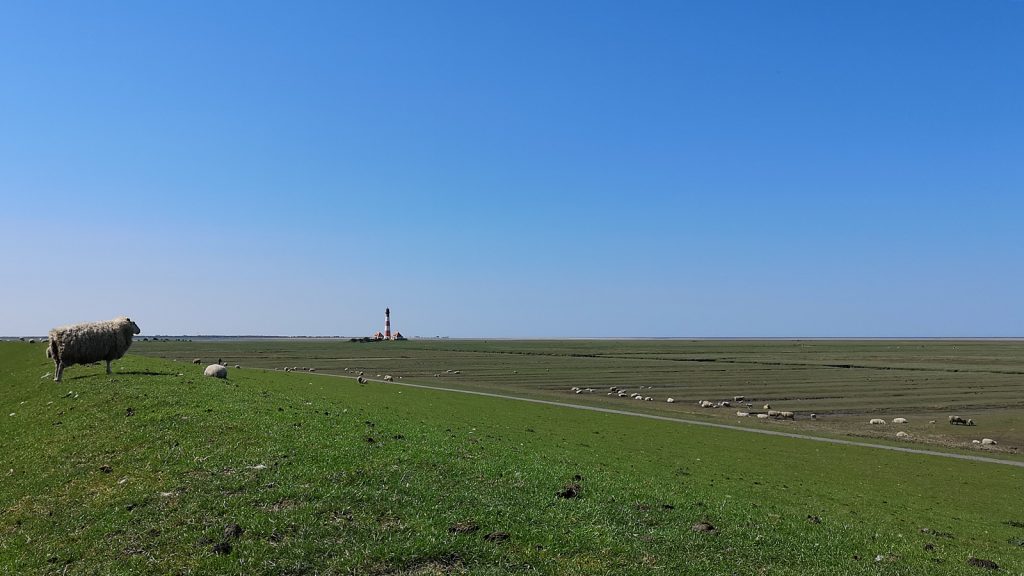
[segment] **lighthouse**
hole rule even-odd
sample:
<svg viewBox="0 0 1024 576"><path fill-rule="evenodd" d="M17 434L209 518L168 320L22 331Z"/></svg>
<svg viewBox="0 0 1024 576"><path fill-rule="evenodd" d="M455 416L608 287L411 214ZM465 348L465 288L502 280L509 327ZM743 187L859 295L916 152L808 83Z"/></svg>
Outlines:
<svg viewBox="0 0 1024 576"><path fill-rule="evenodd" d="M385 327L384 340L391 340L390 317L390 310L388 306L385 311Z"/></svg>

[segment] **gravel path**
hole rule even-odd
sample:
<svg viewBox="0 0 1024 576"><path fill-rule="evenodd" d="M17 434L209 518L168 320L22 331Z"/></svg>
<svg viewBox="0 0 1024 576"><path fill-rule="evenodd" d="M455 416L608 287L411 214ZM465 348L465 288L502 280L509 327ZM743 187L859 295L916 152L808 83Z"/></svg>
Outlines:
<svg viewBox="0 0 1024 576"><path fill-rule="evenodd" d="M382 380L366 378L368 381L400 386L505 399L560 407L636 417L700 426L716 428L836 444L901 452L1020 467L1024 468L1024 461L1011 460L906 447L893 446L856 441L830 438L772 430L757 429L733 425L642 413L623 410L582 405L565 402L528 398L488 392L465 390L400 382L386 382ZM320 375L354 379L344 375L324 373L316 373Z"/></svg>

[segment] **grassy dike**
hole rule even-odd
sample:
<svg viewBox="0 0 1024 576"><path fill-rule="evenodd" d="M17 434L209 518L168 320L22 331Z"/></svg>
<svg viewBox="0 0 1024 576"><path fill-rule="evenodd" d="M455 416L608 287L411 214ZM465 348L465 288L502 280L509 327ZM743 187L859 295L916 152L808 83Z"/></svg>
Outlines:
<svg viewBox="0 0 1024 576"><path fill-rule="evenodd" d="M60 385L39 377L52 370L40 345L0 342L0 574L985 574L989 570L968 564L970 557L996 562L1001 573L1024 574L1024 469L719 430L613 415L305 374L232 369L227 382L201 377L201 366L132 355L115 363L116 374L107 376L101 366L71 367Z"/></svg>

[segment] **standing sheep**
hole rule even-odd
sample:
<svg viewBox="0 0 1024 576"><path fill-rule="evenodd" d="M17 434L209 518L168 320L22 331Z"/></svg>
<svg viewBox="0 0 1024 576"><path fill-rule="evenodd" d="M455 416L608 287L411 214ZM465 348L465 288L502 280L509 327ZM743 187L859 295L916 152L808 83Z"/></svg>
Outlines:
<svg viewBox="0 0 1024 576"><path fill-rule="evenodd" d="M141 333L138 325L126 317L120 317L110 321L75 324L52 329L49 333L49 342L46 353L55 363L55 382L60 382L65 367L77 364L87 364L105 360L107 374L111 374L110 363L114 360L121 358L132 344L133 335Z"/></svg>

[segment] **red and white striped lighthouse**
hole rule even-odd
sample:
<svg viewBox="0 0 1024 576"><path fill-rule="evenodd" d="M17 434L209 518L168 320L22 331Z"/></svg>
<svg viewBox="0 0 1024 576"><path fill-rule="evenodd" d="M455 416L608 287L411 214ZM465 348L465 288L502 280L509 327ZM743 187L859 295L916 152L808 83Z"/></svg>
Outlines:
<svg viewBox="0 0 1024 576"><path fill-rule="evenodd" d="M390 319L390 309L386 307L385 314L385 331L384 336L385 340L391 340Z"/></svg>

